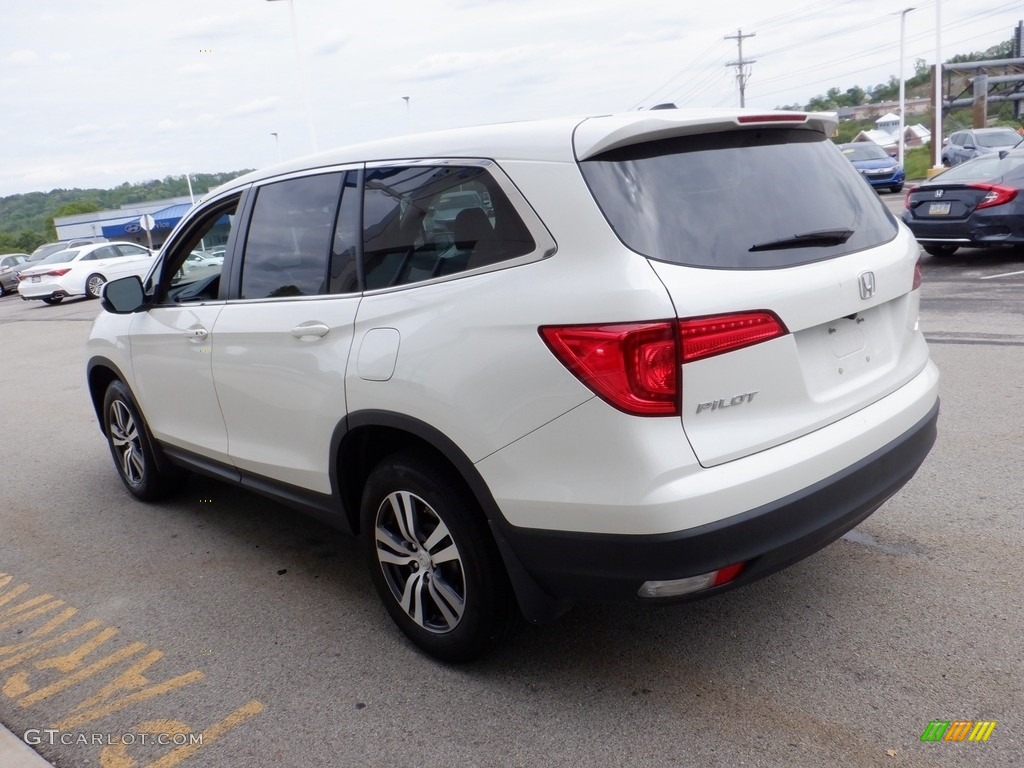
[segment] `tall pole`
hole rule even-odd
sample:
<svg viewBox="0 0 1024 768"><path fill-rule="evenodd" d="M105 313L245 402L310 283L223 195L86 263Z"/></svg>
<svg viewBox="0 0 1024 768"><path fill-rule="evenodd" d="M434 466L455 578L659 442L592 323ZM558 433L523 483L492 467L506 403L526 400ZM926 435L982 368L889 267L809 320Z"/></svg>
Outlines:
<svg viewBox="0 0 1024 768"><path fill-rule="evenodd" d="M900 12L900 43L899 66L899 127L898 160L901 166L904 164L905 148L905 79L904 70L905 48L905 27L906 15L915 8L909 7Z"/></svg>
<svg viewBox="0 0 1024 768"><path fill-rule="evenodd" d="M936 0L936 41L934 75L935 129L932 136L933 162L933 169L941 169L941 152L943 125L941 85L942 75L941 50L941 0Z"/></svg>
<svg viewBox="0 0 1024 768"><path fill-rule="evenodd" d="M743 58L742 43L743 39L756 36L756 33L743 34L741 29L738 28L736 35L725 36L723 39L733 39L737 40L738 48L738 61L726 63L726 67L737 66L737 79L739 88L740 100L740 108L745 107L745 89L746 81L749 76L749 70L748 65L756 62L756 60L746 60Z"/></svg>
<svg viewBox="0 0 1024 768"><path fill-rule="evenodd" d="M303 91L306 109L311 143L314 152L318 151L318 145L315 128L312 107L308 78L306 74L304 60L298 38L295 12L293 0L287 0L289 8L292 36L298 63L300 86ZM267 0L272 3L278 0Z"/></svg>

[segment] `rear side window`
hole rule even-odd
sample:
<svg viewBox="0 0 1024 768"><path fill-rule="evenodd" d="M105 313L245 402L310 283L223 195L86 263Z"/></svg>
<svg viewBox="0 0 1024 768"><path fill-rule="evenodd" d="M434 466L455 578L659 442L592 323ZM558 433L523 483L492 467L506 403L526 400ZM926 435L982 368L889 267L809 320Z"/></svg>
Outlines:
<svg viewBox="0 0 1024 768"><path fill-rule="evenodd" d="M599 206L619 238L630 248L650 258L681 265L726 269L763 269L784 267L841 256L885 243L896 236L898 226L869 185L825 136L808 130L775 129L726 132L670 139L626 147L581 162L582 171Z"/></svg>
<svg viewBox="0 0 1024 768"><path fill-rule="evenodd" d="M480 167L418 166L376 168L366 172L364 185L363 244L365 285L368 291L441 277L483 267L530 253L537 245L510 201L486 169Z"/></svg>

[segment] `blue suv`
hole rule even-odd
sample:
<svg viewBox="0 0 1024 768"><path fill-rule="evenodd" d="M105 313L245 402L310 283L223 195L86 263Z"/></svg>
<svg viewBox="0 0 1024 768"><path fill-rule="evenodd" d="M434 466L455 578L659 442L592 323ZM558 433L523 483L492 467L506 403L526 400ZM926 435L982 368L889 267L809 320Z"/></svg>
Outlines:
<svg viewBox="0 0 1024 768"><path fill-rule="evenodd" d="M903 166L893 158L879 145L872 142L856 142L839 145L843 155L852 162L854 166L874 189L887 188L896 193L903 189L905 174Z"/></svg>

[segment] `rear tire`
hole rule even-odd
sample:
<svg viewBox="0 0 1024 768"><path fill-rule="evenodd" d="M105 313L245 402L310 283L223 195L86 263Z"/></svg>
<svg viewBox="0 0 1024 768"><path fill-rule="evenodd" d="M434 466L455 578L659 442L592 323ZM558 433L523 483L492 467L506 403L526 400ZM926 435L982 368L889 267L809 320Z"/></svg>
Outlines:
<svg viewBox="0 0 1024 768"><path fill-rule="evenodd" d="M121 381L114 381L108 387L104 398L103 413L103 427L111 454L121 480L129 491L140 500L151 501L167 496L179 483L184 473L179 471L164 471L159 467L151 434L127 387Z"/></svg>
<svg viewBox="0 0 1024 768"><path fill-rule="evenodd" d="M442 661L456 663L474 660L504 640L519 622L519 613L504 566L483 514L473 496L452 470L426 455L408 450L385 458L370 473L363 494L361 508L361 530L372 580L386 609L403 633L424 652Z"/></svg>
<svg viewBox="0 0 1024 768"><path fill-rule="evenodd" d="M101 275L97 274L92 274L85 281L86 298L96 299L101 298L103 287L107 280Z"/></svg>
<svg viewBox="0 0 1024 768"><path fill-rule="evenodd" d="M940 257L951 256L958 250L959 246L953 245L926 245L922 246L926 253L936 257Z"/></svg>

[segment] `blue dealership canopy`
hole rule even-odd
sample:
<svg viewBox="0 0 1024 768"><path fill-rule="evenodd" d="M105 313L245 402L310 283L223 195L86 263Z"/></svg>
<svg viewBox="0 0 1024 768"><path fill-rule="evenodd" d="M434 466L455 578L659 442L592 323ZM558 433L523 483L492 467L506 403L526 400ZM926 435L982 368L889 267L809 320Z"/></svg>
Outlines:
<svg viewBox="0 0 1024 768"><path fill-rule="evenodd" d="M154 230L170 230L179 222L182 217L192 206L189 202L170 206L152 213L154 220ZM108 239L138 234L141 230L140 224L140 216L135 217L121 222L102 227L102 235Z"/></svg>

